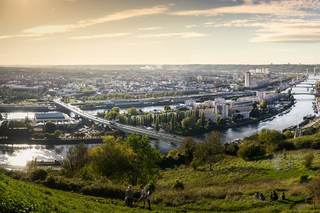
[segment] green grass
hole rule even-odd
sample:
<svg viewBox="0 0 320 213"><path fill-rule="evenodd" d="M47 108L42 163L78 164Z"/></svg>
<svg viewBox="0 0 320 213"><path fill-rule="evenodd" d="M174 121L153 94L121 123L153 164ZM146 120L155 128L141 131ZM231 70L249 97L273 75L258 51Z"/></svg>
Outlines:
<svg viewBox="0 0 320 213"><path fill-rule="evenodd" d="M209 171L209 166L204 166L195 170L187 166L183 166L173 169L167 169L162 171L162 177L157 183L156 190L152 196L152 207L154 212L268 212L320 212L313 205L310 198L310 193L308 189L308 183L299 183L300 175L308 175L311 180L317 173L320 157L320 151L304 150L299 151L287 151L287 158L283 159L282 152L272 158L256 161L251 161L247 162L237 157L230 157L218 163L214 166L212 171ZM50 189L45 187L40 184L34 184L12 179L0 174L0 212L16 212L21 209L27 212L124 212L131 211L135 212L148 211L140 209L129 209L124 205L124 201L106 198L81 195L81 194ZM313 167L311 170L305 170L302 165L302 159L306 152L313 152L315 156ZM286 195L286 200L281 200L274 202L269 202L269 192L275 190L280 195L283 190ZM264 194L268 200L266 201L260 201L253 196L256 191ZM184 189L177 190L173 188L173 184L177 179L184 184ZM296 165L288 171L288 164L291 159ZM117 187L125 189L127 185L126 183L118 183ZM133 186L134 192L139 192L138 186ZM112 200L118 202L118 204L112 204Z"/></svg>
<svg viewBox="0 0 320 213"><path fill-rule="evenodd" d="M310 179L316 175L319 163L320 155L320 151L313 151L315 155L314 166L312 170L305 170L302 166L302 159L306 150L287 152L287 159L283 159L283 155L279 154L274 158L256 161L251 161L247 162L236 157L231 157L215 165L211 171L205 166L195 170L189 167L182 166L173 170L167 170L163 173L163 177L158 183L157 187L158 191L154 196L154 201L166 206L183 207L184 209L197 211L204 210L220 212L230 212L234 211L243 212L273 212L290 211L300 208L307 209L311 208L307 183L299 183L299 179L301 175L308 175ZM254 198L254 193L257 191L264 194L269 199L269 192L275 190L280 197L281 191L285 191L288 200L274 202L264 201L260 201ZM172 185L177 179L184 184L184 190L177 191L172 189ZM288 171L288 164L291 159L296 165Z"/></svg>

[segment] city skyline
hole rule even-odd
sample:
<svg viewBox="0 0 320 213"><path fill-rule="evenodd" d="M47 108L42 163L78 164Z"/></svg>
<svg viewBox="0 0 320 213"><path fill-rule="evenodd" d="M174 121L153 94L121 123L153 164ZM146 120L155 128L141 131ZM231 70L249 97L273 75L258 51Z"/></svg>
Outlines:
<svg viewBox="0 0 320 213"><path fill-rule="evenodd" d="M16 64L33 65L67 65L77 64L81 65L96 64L271 64L280 64L290 63L317 64L320 54L317 50L320 40L318 35L320 27L320 0L289 0L279 1L267 0L263 1L251 0L218 0L214 1L204 0L199 1L191 0L139 0L135 1L123 0L115 1L63 0L0 0L0 46L0 65L12 65Z"/></svg>

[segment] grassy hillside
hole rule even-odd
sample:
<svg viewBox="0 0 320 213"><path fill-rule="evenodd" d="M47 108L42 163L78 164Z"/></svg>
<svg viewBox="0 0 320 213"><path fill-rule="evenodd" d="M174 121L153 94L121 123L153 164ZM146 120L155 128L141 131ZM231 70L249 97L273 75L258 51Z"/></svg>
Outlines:
<svg viewBox="0 0 320 213"><path fill-rule="evenodd" d="M127 208L117 205L111 204L111 200L107 199L81 195L70 192L65 192L57 190L49 189L41 185L34 184L16 180L0 175L0 197L1 201L0 206L0 212L71 212L105 212L107 209L111 212L119 211L125 212Z"/></svg>
<svg viewBox="0 0 320 213"><path fill-rule="evenodd" d="M153 194L153 211L158 212L276 212L305 212L318 211L311 201L310 182L317 174L320 157L320 151L308 150L287 152L286 160L281 153L268 159L247 162L237 157L231 157L215 165L211 172L208 167L201 167L195 171L191 167L183 166L173 169L167 169L162 172L162 178L158 181L156 190ZM119 200L90 196L50 189L39 184L30 183L19 180L15 180L1 174L0 179L0 212L115 212L125 212L130 211L124 204L123 200ZM305 170L302 164L303 158L306 152L313 152L315 157L311 170ZM274 190L280 195L283 190L286 195L286 200L281 200L274 202L269 202L269 192ZM256 191L265 195L268 201L260 201L253 196ZM294 167L289 170L289 161L294 162ZM137 213L143 210L139 208L130 210ZM125 188L126 184L119 184L118 188ZM112 205L112 200L119 203ZM138 192L138 187L134 187L135 191ZM179 186L174 189L173 185ZM307 175L307 178L300 178Z"/></svg>

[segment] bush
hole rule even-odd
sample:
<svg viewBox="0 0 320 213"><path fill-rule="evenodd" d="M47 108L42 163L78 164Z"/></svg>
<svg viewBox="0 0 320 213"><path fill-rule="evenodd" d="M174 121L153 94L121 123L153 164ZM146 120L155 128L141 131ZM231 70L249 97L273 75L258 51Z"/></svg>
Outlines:
<svg viewBox="0 0 320 213"><path fill-rule="evenodd" d="M148 183L147 188L150 188L152 193L153 192L156 190L156 186L155 182L152 181Z"/></svg>
<svg viewBox="0 0 320 213"><path fill-rule="evenodd" d="M312 153L307 153L303 158L302 164L307 170L310 169L314 159L314 154Z"/></svg>
<svg viewBox="0 0 320 213"><path fill-rule="evenodd" d="M301 175L299 179L299 183L302 183L310 181L309 180L309 176L307 175Z"/></svg>
<svg viewBox="0 0 320 213"><path fill-rule="evenodd" d="M184 189L184 184L177 179L173 184L173 186L176 190L183 189Z"/></svg>
<svg viewBox="0 0 320 213"><path fill-rule="evenodd" d="M252 141L245 141L243 144L242 143L238 152L238 156L245 160L255 160L264 157L266 153L264 146L256 142Z"/></svg>
<svg viewBox="0 0 320 213"><path fill-rule="evenodd" d="M48 172L45 170L41 168L40 169L36 169L36 170L30 173L30 177L32 181L39 180L45 180L47 178Z"/></svg>
<svg viewBox="0 0 320 213"><path fill-rule="evenodd" d="M51 188L55 188L56 184L55 183L55 177L51 175L50 176L49 175L44 183L44 185Z"/></svg>
<svg viewBox="0 0 320 213"><path fill-rule="evenodd" d="M295 148L299 150L300 149L307 149L311 148L311 146L313 142L313 141L310 136L304 136L306 137L301 137L297 138L293 141L295 141L294 145L295 143Z"/></svg>

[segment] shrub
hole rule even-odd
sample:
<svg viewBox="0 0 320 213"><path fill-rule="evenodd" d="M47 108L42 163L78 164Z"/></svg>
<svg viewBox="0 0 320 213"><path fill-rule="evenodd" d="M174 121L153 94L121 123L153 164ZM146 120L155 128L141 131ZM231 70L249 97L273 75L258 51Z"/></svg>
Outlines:
<svg viewBox="0 0 320 213"><path fill-rule="evenodd" d="M307 175L301 175L299 179L299 183L302 183L310 181L309 180L309 176Z"/></svg>
<svg viewBox="0 0 320 213"><path fill-rule="evenodd" d="M152 181L148 183L147 187L151 189L152 193L153 192L156 190L156 186L155 182Z"/></svg>
<svg viewBox="0 0 320 213"><path fill-rule="evenodd" d="M51 175L50 176L49 175L44 183L44 185L51 188L55 188L55 184L56 186L55 181L55 177Z"/></svg>
<svg viewBox="0 0 320 213"><path fill-rule="evenodd" d="M173 182L173 187L178 190L180 189L184 189L184 184L177 179L178 180L175 180L174 184Z"/></svg>
<svg viewBox="0 0 320 213"><path fill-rule="evenodd" d="M318 176L317 176L311 180L307 186L307 187L309 190L313 201L315 206L319 206L320 204L320 177Z"/></svg>
<svg viewBox="0 0 320 213"><path fill-rule="evenodd" d="M312 162L313 164L314 154L312 153L307 153L303 158L302 164L307 170L311 168Z"/></svg>
<svg viewBox="0 0 320 213"><path fill-rule="evenodd" d="M311 148L311 146L313 142L310 136L304 136L306 137L301 137L297 138L293 141L295 141L295 148L298 149L306 149Z"/></svg>
<svg viewBox="0 0 320 213"><path fill-rule="evenodd" d="M239 157L240 157L245 160L253 160L261 158L264 156L265 156L266 152L263 145L260 144L256 142L252 141L245 141L243 144L242 143L238 152Z"/></svg>
<svg viewBox="0 0 320 213"><path fill-rule="evenodd" d="M45 180L47 178L48 172L45 170L41 168L39 169L34 170L36 171L31 172L30 177L32 181L39 180Z"/></svg>

